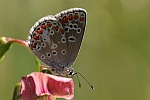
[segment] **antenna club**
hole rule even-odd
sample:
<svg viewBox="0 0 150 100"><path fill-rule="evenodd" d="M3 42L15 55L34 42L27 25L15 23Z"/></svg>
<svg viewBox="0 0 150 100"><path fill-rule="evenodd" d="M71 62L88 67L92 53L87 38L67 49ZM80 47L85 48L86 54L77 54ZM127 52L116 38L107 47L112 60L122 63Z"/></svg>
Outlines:
<svg viewBox="0 0 150 100"><path fill-rule="evenodd" d="M92 90L94 90L94 88L95 87L91 86Z"/></svg>
<svg viewBox="0 0 150 100"><path fill-rule="evenodd" d="M77 72L74 73L77 75L77 76L79 84L79 87L81 87L81 85L77 74L78 74L89 84L93 91L94 89L94 88L90 83L81 73Z"/></svg>

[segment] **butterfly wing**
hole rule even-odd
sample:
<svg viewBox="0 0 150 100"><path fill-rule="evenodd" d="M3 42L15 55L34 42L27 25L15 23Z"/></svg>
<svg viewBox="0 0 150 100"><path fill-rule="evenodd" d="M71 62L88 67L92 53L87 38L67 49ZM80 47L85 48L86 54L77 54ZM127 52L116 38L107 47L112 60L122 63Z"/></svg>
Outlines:
<svg viewBox="0 0 150 100"><path fill-rule="evenodd" d="M55 18L57 18L62 25L62 26L65 31L65 37L67 42L66 46L67 44L67 58L64 59L67 60L68 64L67 68L68 67L71 67L73 64L78 54L82 41L84 34L86 23L86 11L84 9L80 8L74 8L64 11L62 11L62 12L56 15L55 14Z"/></svg>
<svg viewBox="0 0 150 100"><path fill-rule="evenodd" d="M37 22L35 24L30 30L30 34L28 38L28 42L29 46L32 51L41 61L50 66L54 68L56 68L63 67L61 68L67 67L71 67L76 58L79 51L84 33L86 22L86 12L84 9L78 8L71 8L73 9L66 10L53 16L50 15L42 18Z"/></svg>

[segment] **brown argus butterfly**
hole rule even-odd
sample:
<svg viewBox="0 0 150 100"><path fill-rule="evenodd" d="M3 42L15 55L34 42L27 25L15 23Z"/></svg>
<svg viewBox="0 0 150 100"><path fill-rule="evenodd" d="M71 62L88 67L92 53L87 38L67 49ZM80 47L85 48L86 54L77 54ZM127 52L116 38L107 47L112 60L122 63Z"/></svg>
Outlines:
<svg viewBox="0 0 150 100"><path fill-rule="evenodd" d="M72 66L78 54L82 41L85 29L86 21L86 12L84 9L80 8L73 8L61 12L55 15L56 16L50 15L49 15L40 19L38 22L36 22L34 26L30 29L28 39L28 43L29 47L36 56L44 63L48 66L52 73L53 74L59 76L70 77L74 75L75 75L75 71L73 70Z"/></svg>

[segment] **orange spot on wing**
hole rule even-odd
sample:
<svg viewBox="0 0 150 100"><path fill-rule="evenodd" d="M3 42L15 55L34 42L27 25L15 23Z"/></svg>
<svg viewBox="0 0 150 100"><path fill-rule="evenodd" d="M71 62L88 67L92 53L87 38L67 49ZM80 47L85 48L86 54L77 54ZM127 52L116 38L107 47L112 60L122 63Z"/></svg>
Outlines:
<svg viewBox="0 0 150 100"><path fill-rule="evenodd" d="M32 37L36 40L39 40L39 35L37 34L34 36Z"/></svg>
<svg viewBox="0 0 150 100"><path fill-rule="evenodd" d="M46 24L42 25L42 28L45 29L46 29Z"/></svg>
<svg viewBox="0 0 150 100"><path fill-rule="evenodd" d="M37 43L35 42L31 47L32 49L35 48L36 48Z"/></svg>
<svg viewBox="0 0 150 100"><path fill-rule="evenodd" d="M80 17L80 21L84 21L84 17Z"/></svg>
<svg viewBox="0 0 150 100"><path fill-rule="evenodd" d="M74 15L74 19L78 19L78 15Z"/></svg>
<svg viewBox="0 0 150 100"><path fill-rule="evenodd" d="M64 29L60 28L61 33L64 33Z"/></svg>
<svg viewBox="0 0 150 100"><path fill-rule="evenodd" d="M59 27L57 24L55 27L54 25L54 28L57 32Z"/></svg>
<svg viewBox="0 0 150 100"><path fill-rule="evenodd" d="M47 26L51 27L52 25L52 23L47 23Z"/></svg>
<svg viewBox="0 0 150 100"><path fill-rule="evenodd" d="M71 15L69 15L68 18L69 20L73 20L73 16Z"/></svg>
<svg viewBox="0 0 150 100"><path fill-rule="evenodd" d="M62 18L62 22L67 23L68 22L68 18L66 16Z"/></svg>
<svg viewBox="0 0 150 100"><path fill-rule="evenodd" d="M40 34L44 33L43 32L42 28L41 27L40 29L36 31Z"/></svg>

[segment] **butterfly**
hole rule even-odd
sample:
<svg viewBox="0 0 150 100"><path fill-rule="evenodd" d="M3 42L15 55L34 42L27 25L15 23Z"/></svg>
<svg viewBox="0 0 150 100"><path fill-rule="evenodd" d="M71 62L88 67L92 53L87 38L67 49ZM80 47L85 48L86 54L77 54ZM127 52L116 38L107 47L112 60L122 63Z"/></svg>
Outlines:
<svg viewBox="0 0 150 100"><path fill-rule="evenodd" d="M86 10L85 10L81 8L73 8L66 10L59 13L53 16L54 15L49 15L42 18L38 21L32 27L29 32L29 35L27 41L28 41L28 45L31 50L42 62L46 64L52 73L54 75L66 77L71 77L75 75L75 72L72 66L77 56L80 49L80 48L84 34L86 23L86 14L87 16Z"/></svg>

